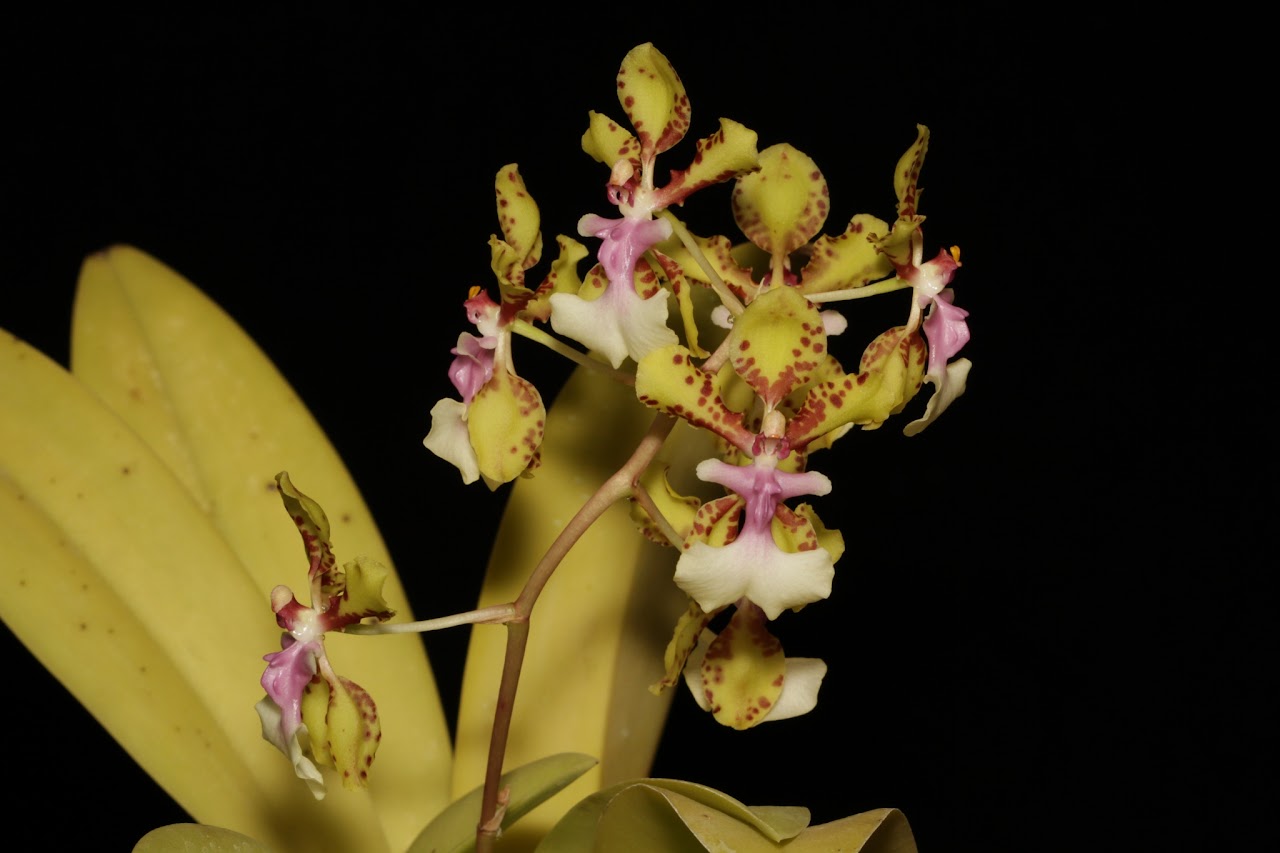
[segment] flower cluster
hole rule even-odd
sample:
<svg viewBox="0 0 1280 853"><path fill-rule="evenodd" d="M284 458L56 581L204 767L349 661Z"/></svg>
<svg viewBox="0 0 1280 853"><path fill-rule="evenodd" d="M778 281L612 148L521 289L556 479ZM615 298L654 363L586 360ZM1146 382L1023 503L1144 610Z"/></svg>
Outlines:
<svg viewBox="0 0 1280 853"><path fill-rule="evenodd" d="M498 175L498 209L505 239L491 239L503 304L473 292L466 306L482 337L460 336L450 374L463 400L437 403L426 446L458 467L468 483L482 475L492 488L536 465L543 410L509 367L510 328L541 321L618 369L631 359L638 402L714 434L723 452L695 467L698 480L724 488L725 496L707 500L678 494L653 470L637 483L632 515L646 536L681 549L673 580L690 598L668 648L661 690L683 677L699 703L725 725L743 728L804 713L814 706L826 665L810 658L786 658L768 623L828 596L844 539L822 523L812 506L787 501L831 492L831 480L808 467L812 452L829 447L856 426L873 430L909 404L926 381L936 389L923 414L904 428L908 436L922 431L963 393L970 362L954 357L969 339L965 310L956 306L950 284L960 264L958 247L924 262L918 180L930 136L923 125L895 169L896 219L891 223L869 214L856 214L838 236L819 235L829 213L829 189L821 171L808 155L784 143L757 152L755 132L724 118L717 133L698 141L692 165L657 187L655 160L682 139L690 126L690 100L667 58L646 43L627 54L617 75L618 97L635 135L601 113L591 113L582 149L610 168L605 193L617 216L584 215L578 224L579 236L598 238L597 263L580 281L575 270L586 249L562 235L560 259L536 291L524 287L523 274L539 258L538 212L512 165ZM865 347L855 371L846 371L828 344L847 327L842 315L821 305L909 288L912 296L904 324L882 332ZM738 250L726 236L694 236L669 210L703 187L733 180L732 215L749 244ZM510 416L497 428L482 424L478 401L494 384L525 420ZM728 330L713 352L699 343L719 326ZM487 457L507 461L506 467L476 462ZM673 303L681 317L669 323Z"/></svg>

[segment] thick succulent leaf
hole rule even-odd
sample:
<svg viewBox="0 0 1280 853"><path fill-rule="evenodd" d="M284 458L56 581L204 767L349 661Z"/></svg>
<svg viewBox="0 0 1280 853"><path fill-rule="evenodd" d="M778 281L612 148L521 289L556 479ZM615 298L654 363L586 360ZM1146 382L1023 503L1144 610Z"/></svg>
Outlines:
<svg viewBox="0 0 1280 853"><path fill-rule="evenodd" d="M651 162L656 155L669 149L682 139L688 129L690 121L690 105L685 89L678 75L665 56L650 42L634 48L625 56L617 76L618 97L635 130L641 146L641 162Z"/></svg>
<svg viewBox="0 0 1280 853"><path fill-rule="evenodd" d="M667 798L668 792L646 785L633 785L621 791L610 801L609 806L601 816L595 829L595 849L605 851L640 850L670 853L704 853L708 850L686 826ZM749 850L742 853L755 853Z"/></svg>
<svg viewBox="0 0 1280 853"><path fill-rule="evenodd" d="M363 499L337 453L301 401L254 342L224 312L181 276L139 250L119 245L89 258L82 269L76 300L71 357L73 373L165 460L247 568L261 609L275 584L297 582L288 567L300 566L297 531L283 519L273 477L281 470L291 471L330 513L341 556L366 556L390 567L393 563ZM328 650L343 671L353 674L378 699L387 729L396 731L397 749L381 757L373 798L394 847L403 848L431 815L448 801L449 732L422 645L415 636L387 637L376 642L337 635L328 637ZM394 570L383 588L388 605L408 621L414 616ZM255 658L279 645L269 611L264 629L274 636L255 652ZM334 394L351 393L353 406L360 406L357 388L334 388ZM330 810L339 798L325 800Z"/></svg>
<svg viewBox="0 0 1280 853"><path fill-rule="evenodd" d="M781 848L772 841L759 833L755 828L716 809L709 809L700 801L686 797L674 791L662 790L662 795L671 808L697 840L709 851L731 850L737 853L774 853ZM802 824L797 830L804 828Z"/></svg>
<svg viewBox="0 0 1280 853"><path fill-rule="evenodd" d="M637 174L640 170L640 141L609 117L591 110L589 116L589 126L581 141L583 150L594 159L612 169L619 160L626 160Z"/></svg>
<svg viewBox="0 0 1280 853"><path fill-rule="evenodd" d="M738 226L750 241L774 257L785 256L807 243L821 228L829 212L828 189L825 179L812 159L790 145L783 143L766 148L759 156L759 170L738 178L732 197L733 213Z"/></svg>
<svg viewBox="0 0 1280 853"><path fill-rule="evenodd" d="M917 216L920 196L922 191L917 184L927 150L929 138L929 130L924 124L917 124L917 139L901 157L895 169L894 178L895 192L898 198L898 214L900 218L908 218Z"/></svg>
<svg viewBox="0 0 1280 853"><path fill-rule="evenodd" d="M503 774L499 788L510 788L509 798L502 824L502 831L506 834L514 823L587 772L599 762L593 757L576 753L562 753L542 758ZM469 853L475 848L475 834L482 802L483 785L452 803L425 827L410 847L408 853Z"/></svg>
<svg viewBox="0 0 1280 853"><path fill-rule="evenodd" d="M8 627L165 791L191 812L207 820L219 820L248 830L263 827L258 819L258 802L265 794L200 695L170 658L163 641L151 635L145 622L128 607L94 563L66 538L57 521L0 469L0 616ZM70 762L53 743L48 746L51 762ZM163 761L162 756L184 756L183 761Z"/></svg>
<svg viewBox="0 0 1280 853"><path fill-rule="evenodd" d="M819 311L802 295L789 286L777 286L758 296L736 320L728 344L734 369L770 407L775 407L798 387L808 383L823 362L827 361L827 336Z"/></svg>
<svg viewBox="0 0 1280 853"><path fill-rule="evenodd" d="M889 228L886 222L868 214L857 214L852 218L845 231L837 237L822 236L814 243L809 261L801 271L801 290L807 295L859 287L889 276L895 271L890 260L869 238L872 234L886 234Z"/></svg>
<svg viewBox="0 0 1280 853"><path fill-rule="evenodd" d="M332 797L322 810L279 753L263 741L252 703L262 671L261 655L279 647L279 631L268 609L268 588L256 583L209 517L193 502L187 490L133 430L72 376L15 338L0 336L0 478L9 507L0 526L0 563L7 588L0 597L0 612L16 633L131 754L199 820L228 827L281 846L288 844L336 850L386 850L387 843L367 796ZM287 535L280 564L298 564L296 532L282 519L277 494L271 493L272 514Z"/></svg>
<svg viewBox="0 0 1280 853"><path fill-rule="evenodd" d="M695 783L671 779L638 779L613 786L584 799L572 808L538 846L537 853L585 853L596 850L667 849L663 847L643 848L624 844L621 848L598 846L597 832L607 812L617 804L620 809L638 809L640 813L633 819L661 822L660 831L665 830L678 846L687 836L670 820L679 815L665 795L672 794L706 809L710 809L747 827L762 840L774 844L783 844L796 837L809 823L809 811L801 807L747 807L737 800L717 790ZM667 804L652 799L618 800L620 795L637 788L661 794ZM700 851L709 849L700 844L692 849ZM770 850L790 848L770 846L762 849Z"/></svg>
<svg viewBox="0 0 1280 853"><path fill-rule="evenodd" d="M910 827L904 815L896 809L882 808L808 828L786 846L787 853L831 853L836 850L845 853L917 853L917 847Z"/></svg>
<svg viewBox="0 0 1280 853"><path fill-rule="evenodd" d="M147 833L134 847L132 853L270 853L270 848L258 841L243 834L219 827L196 824L175 824L155 829Z"/></svg>
<svg viewBox="0 0 1280 853"><path fill-rule="evenodd" d="M697 142L695 158L691 166L683 171L672 171L670 181L654 194L660 207L665 207L682 203L691 194L707 186L726 181L756 169L760 163L756 148L757 138L756 132L730 119L720 118L720 128L716 133Z"/></svg>

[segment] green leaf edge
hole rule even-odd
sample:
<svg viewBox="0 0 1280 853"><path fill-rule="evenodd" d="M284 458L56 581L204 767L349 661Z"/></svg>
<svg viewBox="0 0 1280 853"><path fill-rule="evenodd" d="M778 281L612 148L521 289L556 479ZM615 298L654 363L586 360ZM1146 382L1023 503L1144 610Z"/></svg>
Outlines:
<svg viewBox="0 0 1280 853"><path fill-rule="evenodd" d="M757 810L747 806L729 795L704 785L677 779L647 778L620 783L602 790L582 800L569 811L536 848L536 853L573 853L590 851L596 825L611 801L625 789L639 784L674 792L713 808L748 825L775 843L780 843L796 836L809 825L809 811L802 807L762 807Z"/></svg>
<svg viewBox="0 0 1280 853"><path fill-rule="evenodd" d="M221 827L189 823L180 823L159 827L146 833L133 848L132 853L272 853L272 848L257 840L241 833Z"/></svg>
<svg viewBox="0 0 1280 853"><path fill-rule="evenodd" d="M519 819L577 779L598 763L596 758L580 753L560 753L536 760L503 774L500 781L500 787L510 787L510 798L502 824L502 830L507 830ZM484 786L478 786L467 794L450 804L425 827L410 847L408 853L469 853L475 849L475 835Z"/></svg>

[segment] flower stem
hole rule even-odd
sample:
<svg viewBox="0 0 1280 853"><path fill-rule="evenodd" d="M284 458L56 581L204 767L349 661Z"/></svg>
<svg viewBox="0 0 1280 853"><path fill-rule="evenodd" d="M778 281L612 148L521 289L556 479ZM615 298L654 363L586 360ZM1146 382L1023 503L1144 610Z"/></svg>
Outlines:
<svg viewBox="0 0 1280 853"><path fill-rule="evenodd" d="M673 232L692 256L709 280L711 287L732 316L738 316L746 309L723 281L697 244L692 235L680 220L668 210L664 210L659 214L671 224Z"/></svg>
<svg viewBox="0 0 1280 853"><path fill-rule="evenodd" d="M499 807L499 786L521 669L528 640L530 616L540 594L563 559L582 536L616 501L629 495L641 475L656 456L676 423L674 416L659 413L629 459L600 486L563 529L534 568L513 605L514 612L505 621L508 630L507 642L492 731L483 792L481 815L477 826L476 853L491 853L497 830L495 820Z"/></svg>
<svg viewBox="0 0 1280 853"><path fill-rule="evenodd" d="M860 287L819 293L805 294L806 298L812 303L821 303L839 301L845 301L873 296L912 287L910 283L898 278Z"/></svg>
<svg viewBox="0 0 1280 853"><path fill-rule="evenodd" d="M600 372L625 385L635 386L635 374L614 369L607 364L596 360L568 346L561 341L525 320L517 319L512 325L513 332L543 345L549 349L581 366Z"/></svg>
<svg viewBox="0 0 1280 853"><path fill-rule="evenodd" d="M503 623L508 621L516 614L514 604L503 604L437 618L405 623L380 623L351 625L344 629L345 634L370 635L406 633L421 633L449 628L466 624Z"/></svg>

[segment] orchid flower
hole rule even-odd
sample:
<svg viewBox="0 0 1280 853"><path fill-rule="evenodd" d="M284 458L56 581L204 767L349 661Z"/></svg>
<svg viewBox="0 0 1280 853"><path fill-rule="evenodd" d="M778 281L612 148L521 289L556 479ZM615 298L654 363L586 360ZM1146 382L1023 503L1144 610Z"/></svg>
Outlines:
<svg viewBox="0 0 1280 853"><path fill-rule="evenodd" d="M722 722L740 730L762 722L775 722L803 715L816 708L819 689L828 667L821 659L783 656L780 642L770 633L760 608L744 602L736 610L729 624L719 634L703 629L683 669L685 683L699 706Z"/></svg>
<svg viewBox="0 0 1280 853"><path fill-rule="evenodd" d="M538 465L538 448L541 444L546 412L536 387L515 374L512 364L510 327L500 322L500 306L478 288L474 288L465 303L470 321L478 327L479 337L463 332L452 352L455 356L448 373L462 400L442 399L431 409L432 425L423 446L458 468L466 485L482 477L491 490Z"/></svg>
<svg viewBox="0 0 1280 853"><path fill-rule="evenodd" d="M651 351L676 342L676 334L667 327L667 291L655 282L647 287L637 282L636 268L645 254L672 234L671 223L653 216L705 186L730 179L756 167L755 133L736 123L722 118L720 131L698 142L695 161L686 171L674 172L666 186L655 188L655 158L681 140L690 126L689 101L682 83L670 62L650 43L629 51L617 75L619 99L637 135L632 136L609 118L594 112L583 140L584 151L611 168L607 196L621 215L611 219L588 213L579 222L579 235L602 238L598 264L607 282L603 289L588 276L588 282L579 293L556 293L550 296L552 328L601 354L617 369L628 356L638 362Z"/></svg>
<svg viewBox="0 0 1280 853"><path fill-rule="evenodd" d="M358 559L338 569L329 541L329 524L321 506L294 488L286 472L275 478L284 504L300 531L308 558L312 607L301 605L287 586L276 586L271 593L271 606L280 627L286 631L281 640L282 650L265 656L268 665L260 681L267 695L256 705L264 738L283 752L318 800L325 796L325 784L317 764L337 769L347 789L364 787L382 735L375 702L361 686L335 673L325 652L324 634L373 618L384 621L395 615L382 598L382 588L389 570L376 562Z"/></svg>
<svg viewBox="0 0 1280 853"><path fill-rule="evenodd" d="M886 237L871 237L871 243L894 267L898 279L911 286L913 297L906 329L912 333L922 326L929 343L928 367L923 379L936 387L922 417L908 424L903 430L908 436L920 433L964 392L971 364L966 358L948 363L968 341L970 336L966 321L969 312L954 305L954 293L948 286L960 265L960 247L941 250L934 259L923 263L923 216L918 214L918 202L921 192L918 182L929 139L928 127L918 125L917 140L900 159L895 172L895 188L898 198L898 218Z"/></svg>

